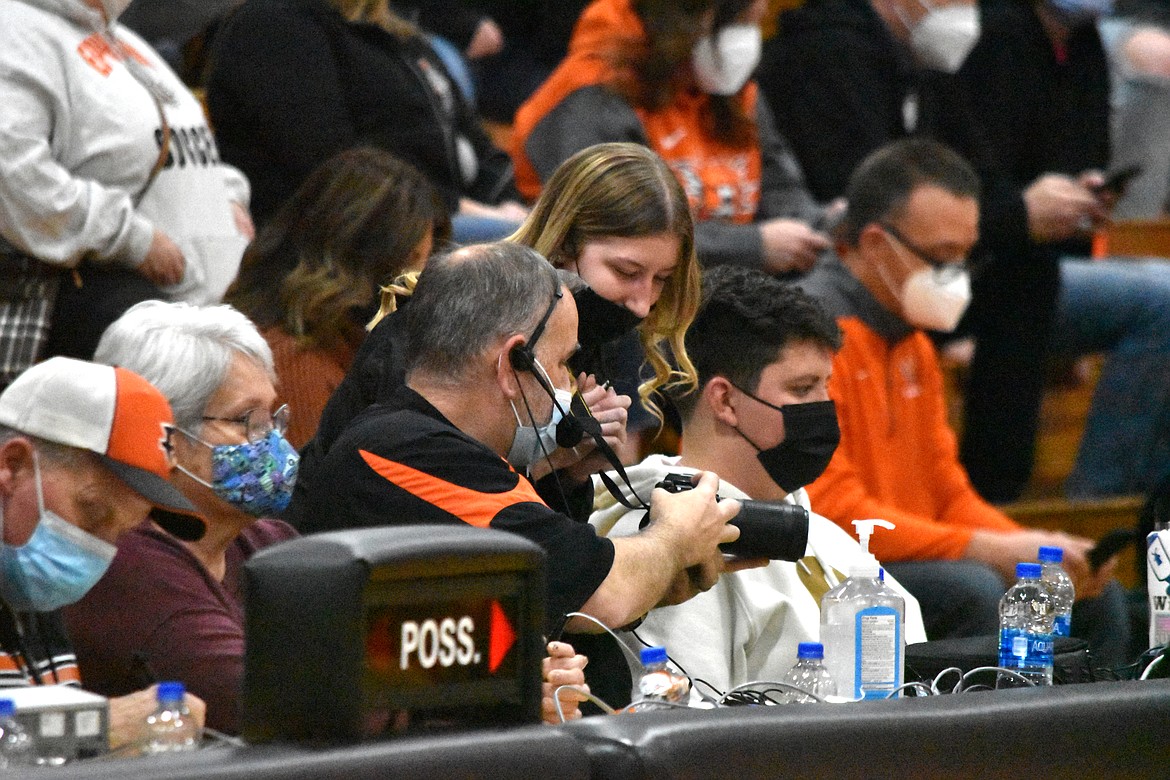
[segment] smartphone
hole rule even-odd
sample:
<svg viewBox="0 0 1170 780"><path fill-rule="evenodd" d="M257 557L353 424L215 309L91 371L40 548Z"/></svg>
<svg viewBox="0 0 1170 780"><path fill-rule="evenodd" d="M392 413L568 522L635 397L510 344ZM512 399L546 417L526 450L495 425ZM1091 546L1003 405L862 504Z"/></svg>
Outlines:
<svg viewBox="0 0 1170 780"><path fill-rule="evenodd" d="M1121 528L1112 531L1103 536L1087 554L1087 559L1091 568L1095 572L1111 558L1137 541L1137 533L1134 529Z"/></svg>
<svg viewBox="0 0 1170 780"><path fill-rule="evenodd" d="M1107 173L1102 184L1093 189L1097 193L1110 193L1120 196L1124 193L1130 181L1142 171L1142 166L1134 164Z"/></svg>

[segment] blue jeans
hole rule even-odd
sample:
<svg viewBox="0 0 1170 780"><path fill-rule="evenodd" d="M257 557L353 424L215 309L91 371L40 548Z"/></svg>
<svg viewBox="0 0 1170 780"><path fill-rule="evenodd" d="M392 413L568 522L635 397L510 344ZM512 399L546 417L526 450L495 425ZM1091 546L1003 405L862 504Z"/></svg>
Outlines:
<svg viewBox="0 0 1170 780"><path fill-rule="evenodd" d="M1108 352L1090 410L1074 468L1065 486L1066 494L1074 498L1149 491L1170 469L1170 263L1158 260L1104 261L1064 258L1060 264L1061 286L1052 344L1053 355L1077 356L1092 352Z"/></svg>
<svg viewBox="0 0 1170 780"><path fill-rule="evenodd" d="M457 244L464 245L502 240L516 231L521 223L486 216L455 214L452 217L452 241Z"/></svg>
<svg viewBox="0 0 1170 780"><path fill-rule="evenodd" d="M1136 163L1143 169L1131 181L1114 209L1113 216L1120 219L1157 217L1166 209L1170 193L1170 79L1138 71L1125 57L1122 47L1134 32L1151 24L1127 18L1105 18L1098 23L1102 41L1109 56L1111 76L1111 167L1117 170Z"/></svg>
<svg viewBox="0 0 1170 780"><path fill-rule="evenodd" d="M919 602L928 639L945 639L997 634L999 625L998 604L1007 587L1001 576L987 565L973 561L953 560L895 562L883 565Z"/></svg>

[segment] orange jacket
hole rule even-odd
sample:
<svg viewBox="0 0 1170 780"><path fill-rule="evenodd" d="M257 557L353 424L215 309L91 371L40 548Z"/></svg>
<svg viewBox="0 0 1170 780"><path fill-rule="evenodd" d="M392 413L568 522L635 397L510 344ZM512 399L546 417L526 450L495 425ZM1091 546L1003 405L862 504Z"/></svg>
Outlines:
<svg viewBox="0 0 1170 780"><path fill-rule="evenodd" d="M614 93L597 94L597 88L610 84L620 75L613 65L614 54L642 47L645 37L642 21L632 8L631 0L597 0L585 10L571 38L568 57L516 113L511 148L518 188L528 199L539 196L543 173L530 157L530 144L540 145L557 134L556 146L568 153L600 141L637 141L647 144L670 165L686 191L693 212L699 221L717 219L740 224L751 223L756 216L760 200L762 165L760 146L733 147L710 137L703 128L702 117L709 97L695 88L681 91L670 105L654 112L631 106ZM596 137L595 128L573 127L579 115L592 116L614 130L612 137ZM557 115L542 125L570 96L585 103L581 111L563 121ZM739 96L748 115L755 117L758 91L756 82L749 82ZM631 127L625 127L613 114L630 112Z"/></svg>
<svg viewBox="0 0 1170 780"><path fill-rule="evenodd" d="M1013 531L1020 527L977 495L958 459L956 436L947 423L942 378L934 346L923 332L910 329L883 309L840 263L832 261L815 270L801 286L822 300L837 317L844 336L844 345L834 359L829 393L837 405L842 440L826 472L807 489L816 510L853 533L853 519L884 518L896 524L896 531L878 530L871 539L871 551L882 561L957 559L963 555L974 529Z"/></svg>

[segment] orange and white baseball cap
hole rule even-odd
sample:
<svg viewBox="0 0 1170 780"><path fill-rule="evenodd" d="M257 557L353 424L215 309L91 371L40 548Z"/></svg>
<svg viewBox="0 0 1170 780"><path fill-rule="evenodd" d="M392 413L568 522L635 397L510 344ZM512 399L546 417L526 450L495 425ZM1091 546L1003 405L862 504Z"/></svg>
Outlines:
<svg viewBox="0 0 1170 780"><path fill-rule="evenodd" d="M206 526L189 500L167 480L172 466L166 449L167 427L173 425L173 414L167 399L149 382L131 370L55 356L24 371L0 395L0 424L23 433L67 446L91 450L126 485L160 509L152 517L169 532L185 541L202 538Z"/></svg>

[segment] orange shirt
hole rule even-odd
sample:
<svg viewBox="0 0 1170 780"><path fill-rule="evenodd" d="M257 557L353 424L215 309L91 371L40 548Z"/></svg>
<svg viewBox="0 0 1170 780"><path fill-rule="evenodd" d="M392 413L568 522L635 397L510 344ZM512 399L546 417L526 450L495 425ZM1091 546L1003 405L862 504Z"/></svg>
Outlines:
<svg viewBox="0 0 1170 780"><path fill-rule="evenodd" d="M751 224L759 208L763 158L758 144L734 147L715 139L705 130L702 119L710 97L694 88L680 90L669 105L654 111L631 107L642 127L645 143L667 162L686 191L694 217L699 221L718 220L740 224ZM543 182L524 149L538 124L573 93L585 87L610 84L620 75L613 65L615 53L636 50L644 44L645 34L641 20L632 7L631 0L597 0L584 11L571 39L568 56L518 111L515 118L510 152L514 160L517 186L527 198L537 198ZM758 87L750 81L737 97L748 116L756 116ZM628 138L613 138L604 140L635 140Z"/></svg>
<svg viewBox="0 0 1170 780"><path fill-rule="evenodd" d="M286 439L299 450L313 437L328 399L344 378L356 352L355 347L347 346L332 350L317 348L304 348L297 343L296 339L279 326L261 329L262 334L272 349L277 377L278 402L288 404L291 412Z"/></svg>
<svg viewBox="0 0 1170 780"><path fill-rule="evenodd" d="M920 330L892 344L856 316L839 317L845 343L834 359L829 393L837 405L842 440L826 472L807 489L817 511L853 533L852 519L883 518L896 524L896 531L876 531L870 549L882 561L954 559L962 557L974 529L1013 531L1020 527L977 495L958 459L957 440L947 421L942 378L933 344Z"/></svg>

